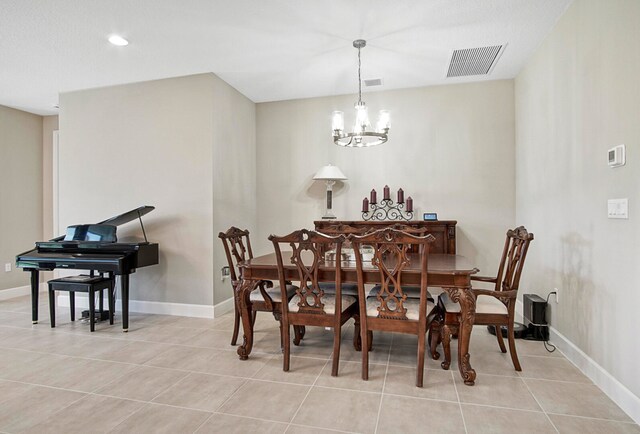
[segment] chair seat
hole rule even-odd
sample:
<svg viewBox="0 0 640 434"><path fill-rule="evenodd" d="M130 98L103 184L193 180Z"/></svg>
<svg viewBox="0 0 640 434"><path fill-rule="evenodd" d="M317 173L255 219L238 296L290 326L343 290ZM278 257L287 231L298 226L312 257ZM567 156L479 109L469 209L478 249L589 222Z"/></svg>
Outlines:
<svg viewBox="0 0 640 434"><path fill-rule="evenodd" d="M496 298L491 296L483 295L477 296L476 305L476 314L495 314L508 315L508 311L506 305ZM446 311L450 313L460 313L460 307L459 303L453 302L446 293L442 293L439 298Z"/></svg>
<svg viewBox="0 0 640 434"><path fill-rule="evenodd" d="M329 315L333 315L335 312L335 295L326 294L322 297L322 301L324 304L324 312ZM356 297L346 295L341 297L342 303L342 310L343 312L356 302ZM290 301L288 305L289 311L294 313L299 311L299 305L298 305L300 298L297 294Z"/></svg>
<svg viewBox="0 0 640 434"><path fill-rule="evenodd" d="M342 295L347 295L357 297L358 292L358 288L357 284L347 283L343 283L341 286ZM318 285L327 295L335 295L336 291L336 287L335 283L325 282L319 282Z"/></svg>
<svg viewBox="0 0 640 434"><path fill-rule="evenodd" d="M280 286L275 286L270 288L265 288L266 292L271 298L273 302L282 302L281 291ZM250 301L264 301L264 297L259 289L256 289L250 293ZM287 298L292 297L297 289L297 287L293 285L287 285Z"/></svg>
<svg viewBox="0 0 640 434"><path fill-rule="evenodd" d="M420 288L417 286L409 286L403 285L402 287L403 293L407 295L408 298L416 299L420 299ZM438 296L444 292L443 288L437 287L428 287L427 290L429 298L431 298L435 301ZM370 291L368 295L370 297L375 297L380 290L380 285L375 285Z"/></svg>
<svg viewBox="0 0 640 434"><path fill-rule="evenodd" d="M406 315L408 320L418 320L419 316L419 299L408 298L403 302L403 306L407 309ZM379 312L378 313L378 308L380 304L379 300L375 297L368 297L366 302L367 308L367 317L377 317ZM427 315L433 310L435 306L433 302L427 301L427 306L426 311Z"/></svg>

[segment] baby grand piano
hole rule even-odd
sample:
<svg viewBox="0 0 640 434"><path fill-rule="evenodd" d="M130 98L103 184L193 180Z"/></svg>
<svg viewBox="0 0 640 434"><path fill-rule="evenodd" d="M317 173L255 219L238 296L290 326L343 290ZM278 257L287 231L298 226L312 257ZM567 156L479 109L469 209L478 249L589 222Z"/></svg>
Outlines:
<svg viewBox="0 0 640 434"><path fill-rule="evenodd" d="M148 243L142 222L142 216L155 209L153 206L143 206L108 219L94 225L80 225L68 227L67 235L42 242L36 242L36 248L16 256L16 266L31 273L32 320L35 325L38 319L39 270L50 271L56 269L71 269L92 270L120 276L121 287L123 331L128 331L129 275L138 268L158 264L158 243ZM145 241L135 242L117 242L115 235L115 227L136 220L140 221Z"/></svg>

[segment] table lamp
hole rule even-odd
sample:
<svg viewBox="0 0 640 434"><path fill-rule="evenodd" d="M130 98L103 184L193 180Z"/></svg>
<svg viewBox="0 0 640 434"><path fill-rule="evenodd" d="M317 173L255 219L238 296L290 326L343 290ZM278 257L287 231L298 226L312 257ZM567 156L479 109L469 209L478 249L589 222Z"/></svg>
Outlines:
<svg viewBox="0 0 640 434"><path fill-rule="evenodd" d="M347 180L347 178L338 167L328 164L320 169L313 178L315 180L324 180L326 184L326 209L325 214L321 219L335 219L336 217L332 212L332 188L336 180Z"/></svg>

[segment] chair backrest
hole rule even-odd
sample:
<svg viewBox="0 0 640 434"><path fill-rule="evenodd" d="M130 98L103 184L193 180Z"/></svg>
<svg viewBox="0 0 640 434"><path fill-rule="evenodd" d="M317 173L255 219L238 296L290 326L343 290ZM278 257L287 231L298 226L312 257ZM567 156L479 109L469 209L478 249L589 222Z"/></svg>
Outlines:
<svg viewBox="0 0 640 434"><path fill-rule="evenodd" d="M534 239L534 235L528 232L524 226L521 226L507 231L505 243L497 276L495 291L504 291L517 290L530 242Z"/></svg>
<svg viewBox="0 0 640 434"><path fill-rule="evenodd" d="M420 274L420 297L419 318L426 318L427 282L427 269L429 249L429 244L436 239L430 234L420 237L389 227L361 236L353 235L349 238L357 252L356 257L356 263L358 282L359 299L361 303L366 303L366 297L364 283L364 275L365 269L360 251L363 244L373 247L374 252L371 267L379 272L380 290L376 296L378 303L378 318L406 320L407 309L403 306L408 296L402 291L403 275L410 266L415 269L416 264L411 265L411 260L418 262ZM408 254L412 245L419 245L419 253Z"/></svg>
<svg viewBox="0 0 640 434"><path fill-rule="evenodd" d="M239 271L237 268L237 263L253 258L253 255L248 230L243 230L236 227L232 227L225 232L220 232L218 236L222 241L224 247L232 281L232 283L238 280Z"/></svg>
<svg viewBox="0 0 640 434"><path fill-rule="evenodd" d="M318 274L320 270L320 265L325 261L322 253L328 245L335 245L338 259L341 253L342 245L347 238L342 234L334 237L303 229L281 237L273 235L269 237L274 246L279 273L280 286L283 293L283 300L286 300L286 280L292 280L299 281L299 286L296 291L299 309L299 313L325 314L322 298L325 292L319 286ZM341 261L335 261L335 265L336 303L335 312L341 312ZM291 248L291 256L286 258L291 264L295 265L295 275L286 277L285 266L281 248L283 244ZM283 315L288 315L288 304L283 302Z"/></svg>

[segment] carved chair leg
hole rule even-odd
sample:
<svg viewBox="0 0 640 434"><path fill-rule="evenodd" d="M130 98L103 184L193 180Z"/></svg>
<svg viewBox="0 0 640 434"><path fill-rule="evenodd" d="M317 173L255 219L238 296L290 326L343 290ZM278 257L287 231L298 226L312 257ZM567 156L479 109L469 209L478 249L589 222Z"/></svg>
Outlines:
<svg viewBox="0 0 640 434"><path fill-rule="evenodd" d="M236 306L235 310L234 319L234 326L233 333L231 341L231 345L234 346L237 344L237 340L239 331L240 321L241 320L239 311Z"/></svg>
<svg viewBox="0 0 640 434"><path fill-rule="evenodd" d="M421 388L423 387L424 369L426 343L425 342L426 337L426 333L419 333L418 338L418 350L417 359L416 386Z"/></svg>
<svg viewBox="0 0 640 434"><path fill-rule="evenodd" d="M295 325L293 327L294 331L294 335L293 344L297 346L299 346L300 342L302 338L302 330L301 330L303 326Z"/></svg>
<svg viewBox="0 0 640 434"><path fill-rule="evenodd" d="M283 341L284 345L283 366L283 371L289 371L290 363L290 329L289 324L283 324Z"/></svg>
<svg viewBox="0 0 640 434"><path fill-rule="evenodd" d="M437 360L440 358L440 354L437 350L437 346L441 341L441 329L442 327L440 319L436 318L432 323L430 327L429 332L428 340L430 347L430 354L433 360Z"/></svg>
<svg viewBox="0 0 640 434"><path fill-rule="evenodd" d="M306 327L304 325L300 325L302 326L299 326L300 330L300 339L302 340L304 337L306 333Z"/></svg>
<svg viewBox="0 0 640 434"><path fill-rule="evenodd" d="M284 352L284 338L283 329L282 318L281 313L277 311L273 311L272 313L276 321L278 321L279 325L280 338L281 342L281 351Z"/></svg>
<svg viewBox="0 0 640 434"><path fill-rule="evenodd" d="M357 351L361 351L362 347L362 342L360 332L360 322L359 315L355 315L354 318L355 321L354 326L354 334L353 341L354 349Z"/></svg>
<svg viewBox="0 0 640 434"><path fill-rule="evenodd" d="M522 371L520 363L518 359L516 350L514 332L514 325L512 320L508 326L508 334L509 350L514 367L516 371Z"/></svg>
<svg viewBox="0 0 640 434"><path fill-rule="evenodd" d="M339 360L340 355L341 335L341 327L334 327L334 343L333 352L332 371L331 376L338 376Z"/></svg>
<svg viewBox="0 0 640 434"><path fill-rule="evenodd" d="M366 331L361 329L362 349L362 380L368 380L368 352L363 349L369 347L369 341L370 331Z"/></svg>
<svg viewBox="0 0 640 434"><path fill-rule="evenodd" d="M507 352L502 334L502 330L501 326L497 325L494 325L495 330L496 332L496 336L500 349L502 353L506 353Z"/></svg>
<svg viewBox="0 0 640 434"><path fill-rule="evenodd" d="M444 360L441 364L442 369L447 370L449 369L451 362L451 357L450 344L452 333L450 326L445 324L442 328L441 333L442 337L442 341L444 353Z"/></svg>
<svg viewBox="0 0 640 434"><path fill-rule="evenodd" d="M253 311L252 314L252 326L256 326L255 325L257 315L257 311Z"/></svg>

